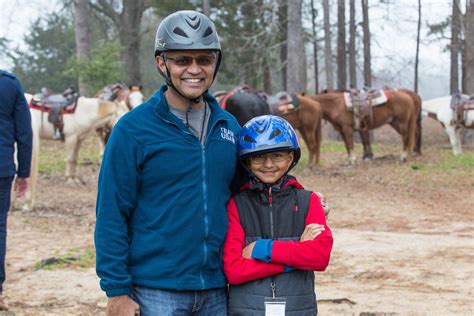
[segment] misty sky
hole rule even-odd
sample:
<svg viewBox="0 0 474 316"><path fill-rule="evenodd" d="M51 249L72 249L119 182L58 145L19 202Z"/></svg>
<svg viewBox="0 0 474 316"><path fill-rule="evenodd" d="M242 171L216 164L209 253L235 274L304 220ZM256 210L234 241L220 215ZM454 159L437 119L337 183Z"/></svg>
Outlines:
<svg viewBox="0 0 474 316"><path fill-rule="evenodd" d="M372 66L375 77L374 86L384 84L387 80L394 87L402 86L413 89L413 65L416 46L417 0L384 0L393 4L388 5L380 4L378 0L369 0L370 8L370 26L372 34ZM419 84L420 94L424 99L446 95L449 91L449 52L443 52L447 41L442 42L436 41L433 37L431 42L426 39L427 29L426 24L440 22L451 14L451 0L422 0L422 28L421 32L423 43L420 48L420 79ZM12 41L12 45L22 47L22 40L31 23L41 15L54 11L58 8L59 0L0 0L0 37L5 37ZM9 65L4 60L0 59L0 68L8 69ZM464 10L465 1L461 0L461 6ZM333 14L332 21L336 21L337 15ZM330 0L334 8L337 1ZM321 75L320 81L324 82L324 75ZM362 48L360 44L358 48L362 54ZM346 19L350 18L347 12Z"/></svg>

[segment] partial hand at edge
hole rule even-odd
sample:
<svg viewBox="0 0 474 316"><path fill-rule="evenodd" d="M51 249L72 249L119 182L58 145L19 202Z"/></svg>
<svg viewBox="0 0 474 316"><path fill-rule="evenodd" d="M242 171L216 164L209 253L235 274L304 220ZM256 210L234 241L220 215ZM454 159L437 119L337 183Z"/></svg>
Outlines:
<svg viewBox="0 0 474 316"><path fill-rule="evenodd" d="M29 178L25 178L17 177L15 181L14 190L15 190L15 194L17 198L23 198L25 195L28 189L28 182Z"/></svg>
<svg viewBox="0 0 474 316"><path fill-rule="evenodd" d="M140 315L139 306L136 302L131 299L128 295L122 295L118 296L108 297L106 315L109 316L133 316Z"/></svg>
<svg viewBox="0 0 474 316"><path fill-rule="evenodd" d="M331 209L329 204L328 203L326 198L323 194L319 192L315 192L318 197L320 200L321 204L323 208L326 219L327 219Z"/></svg>

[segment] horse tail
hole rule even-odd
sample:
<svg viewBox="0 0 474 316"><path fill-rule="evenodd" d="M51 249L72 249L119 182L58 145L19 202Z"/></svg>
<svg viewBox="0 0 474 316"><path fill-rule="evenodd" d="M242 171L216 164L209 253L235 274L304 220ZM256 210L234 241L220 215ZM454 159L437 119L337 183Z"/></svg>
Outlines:
<svg viewBox="0 0 474 316"><path fill-rule="evenodd" d="M319 107L320 111L319 110L319 114L316 119L317 128L316 129L316 165L319 165L320 161L320 152L322 137L322 111L321 107Z"/></svg>
<svg viewBox="0 0 474 316"><path fill-rule="evenodd" d="M422 102L421 98L418 94L413 91L406 89L399 89L402 91L406 93L410 96L413 101L415 107L416 125L414 128L415 129L414 144L414 148L413 148L415 153L421 155L422 137Z"/></svg>
<svg viewBox="0 0 474 316"><path fill-rule="evenodd" d="M421 155L422 153L421 149L422 145L422 102L421 97L417 94L415 94L415 104L417 105L417 109L418 115L417 113L416 128L416 136L415 153Z"/></svg>
<svg viewBox="0 0 474 316"><path fill-rule="evenodd" d="M411 113L408 125L408 137L409 135L408 142L408 146L407 150L410 158L416 146L418 130L417 129L417 122L419 114L419 111L417 111L417 105L415 99L410 94L410 98L413 102L413 112Z"/></svg>

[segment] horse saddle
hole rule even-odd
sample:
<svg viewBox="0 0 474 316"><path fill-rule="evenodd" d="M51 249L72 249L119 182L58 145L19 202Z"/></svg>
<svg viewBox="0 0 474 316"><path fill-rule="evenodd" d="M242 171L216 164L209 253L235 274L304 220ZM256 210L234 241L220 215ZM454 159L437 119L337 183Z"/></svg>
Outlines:
<svg viewBox="0 0 474 316"><path fill-rule="evenodd" d="M349 92L344 92L344 100L347 108L350 112L354 106L356 104L362 107L368 107L380 105L386 103L388 100L387 93L386 95L385 90L378 89L362 90L357 90L353 89Z"/></svg>
<svg viewBox="0 0 474 316"><path fill-rule="evenodd" d="M469 110L474 110L474 98L460 93L457 93L453 95L452 94L450 106L453 112L453 119L451 120L451 124L458 126L464 125L467 119L467 115Z"/></svg>
<svg viewBox="0 0 474 316"><path fill-rule="evenodd" d="M64 140L63 129L64 128L63 115L65 113L74 113L77 104L78 94L72 87L68 87L62 94L55 94L46 96L41 93L35 94L31 102L34 107L39 107L42 112L48 112L48 121L53 125L55 130L53 135L53 139L57 139Z"/></svg>
<svg viewBox="0 0 474 316"><path fill-rule="evenodd" d="M282 115L286 114L291 113L297 110L300 104L300 102L296 94L291 94L285 91L281 91L274 96L269 95L262 92L260 92L261 96L268 105L271 113L277 115Z"/></svg>
<svg viewBox="0 0 474 316"><path fill-rule="evenodd" d="M114 101L118 96L120 91L123 89L128 89L127 85L121 82L116 83L106 87L98 96L99 98L110 101Z"/></svg>

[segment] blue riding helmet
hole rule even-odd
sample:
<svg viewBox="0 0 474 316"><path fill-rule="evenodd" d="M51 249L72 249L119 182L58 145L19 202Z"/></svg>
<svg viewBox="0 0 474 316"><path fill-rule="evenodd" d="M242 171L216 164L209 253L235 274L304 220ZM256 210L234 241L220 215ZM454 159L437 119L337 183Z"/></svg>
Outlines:
<svg viewBox="0 0 474 316"><path fill-rule="evenodd" d="M294 151L294 159L291 168L300 160L301 152L297 137L295 132L291 125L284 119L280 117L271 115L263 115L254 118L247 122L242 128L239 137L239 159L242 160L255 155L279 151Z"/></svg>

